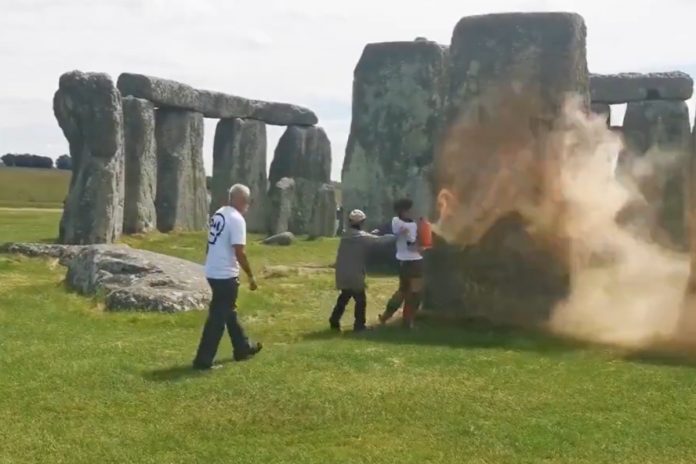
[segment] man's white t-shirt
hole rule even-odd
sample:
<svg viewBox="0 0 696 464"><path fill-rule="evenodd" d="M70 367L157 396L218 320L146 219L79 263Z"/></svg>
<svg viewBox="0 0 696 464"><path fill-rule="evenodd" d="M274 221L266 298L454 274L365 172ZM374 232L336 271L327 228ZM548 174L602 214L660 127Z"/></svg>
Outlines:
<svg viewBox="0 0 696 464"><path fill-rule="evenodd" d="M411 261L420 260L423 258L417 249L417 223L414 221L408 222L404 221L397 217L392 218L392 233L397 236L396 247L396 257L398 261ZM407 230L407 234L400 234L400 231L405 228Z"/></svg>
<svg viewBox="0 0 696 464"><path fill-rule="evenodd" d="M208 243L208 250L205 265L206 277L212 279L228 279L238 277L240 272L234 248L235 245L246 245L246 222L241 213L231 206L223 206L214 213L209 222Z"/></svg>

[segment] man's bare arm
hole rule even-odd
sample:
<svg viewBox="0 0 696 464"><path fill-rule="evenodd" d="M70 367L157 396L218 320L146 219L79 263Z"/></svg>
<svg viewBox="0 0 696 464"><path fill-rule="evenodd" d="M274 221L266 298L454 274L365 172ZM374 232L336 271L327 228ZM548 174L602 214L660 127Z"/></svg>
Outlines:
<svg viewBox="0 0 696 464"><path fill-rule="evenodd" d="M235 254L238 262L240 266L245 273L248 277L250 281L250 285L253 291L256 287L256 283L255 278L252 271L246 254L244 245L234 245Z"/></svg>

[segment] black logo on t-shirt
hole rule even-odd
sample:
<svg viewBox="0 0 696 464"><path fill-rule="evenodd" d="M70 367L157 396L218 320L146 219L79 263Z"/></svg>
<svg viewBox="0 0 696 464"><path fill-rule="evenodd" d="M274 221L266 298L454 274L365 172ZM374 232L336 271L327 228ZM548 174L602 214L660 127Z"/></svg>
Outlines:
<svg viewBox="0 0 696 464"><path fill-rule="evenodd" d="M209 225L208 244L214 245L219 237L223 231L225 227L225 218L221 213L217 213L211 217Z"/></svg>

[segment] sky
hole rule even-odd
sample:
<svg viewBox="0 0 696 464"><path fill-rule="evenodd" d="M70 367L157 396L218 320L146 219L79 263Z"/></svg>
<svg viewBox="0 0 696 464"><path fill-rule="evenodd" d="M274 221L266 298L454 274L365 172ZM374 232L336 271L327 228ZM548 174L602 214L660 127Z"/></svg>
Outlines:
<svg viewBox="0 0 696 464"><path fill-rule="evenodd" d="M696 77L696 55L692 54L696 39L696 0L467 0L260 0L0 0L0 153L33 153L55 157L68 152L67 144L52 114L52 99L61 73L74 69L109 73L115 81L121 72L135 72L178 80L196 87L222 91L251 98L290 102L311 107L317 114L333 145L332 179L339 180L350 125L353 70L366 43L425 38L449 45L454 24L463 16L509 11L574 11L584 16L588 30L588 64L591 72L602 73L682 70ZM207 173L212 172L212 143L216 120L206 119L204 154ZM268 137L269 162L283 127L269 126ZM621 125L621 109L613 114L613 124ZM693 101L688 102L693 117Z"/></svg>

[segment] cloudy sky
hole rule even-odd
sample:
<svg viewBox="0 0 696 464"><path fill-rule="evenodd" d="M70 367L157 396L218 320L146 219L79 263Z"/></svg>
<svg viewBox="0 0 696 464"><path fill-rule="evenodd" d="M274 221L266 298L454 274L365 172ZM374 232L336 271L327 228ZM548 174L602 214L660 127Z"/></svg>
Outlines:
<svg viewBox="0 0 696 464"><path fill-rule="evenodd" d="M350 124L352 72L366 42L412 40L419 35L447 44L456 21L463 16L502 11L575 11L583 15L588 27L588 63L593 72L685 70L696 77L696 27L696 1L692 0L356 0L345 1L305 0L0 0L0 152L28 152L55 157L67 151L67 145L52 115L51 100L61 73L74 69L108 72L115 79L121 71L150 74L182 81L197 87L219 90L253 98L293 102L314 108L333 143L333 177L338 180ZM206 169L211 170L214 120L207 120L205 149ZM269 132L269 148L271 152L283 129L272 127Z"/></svg>

